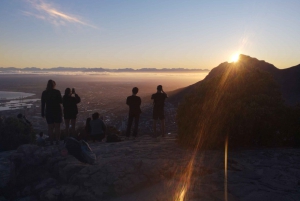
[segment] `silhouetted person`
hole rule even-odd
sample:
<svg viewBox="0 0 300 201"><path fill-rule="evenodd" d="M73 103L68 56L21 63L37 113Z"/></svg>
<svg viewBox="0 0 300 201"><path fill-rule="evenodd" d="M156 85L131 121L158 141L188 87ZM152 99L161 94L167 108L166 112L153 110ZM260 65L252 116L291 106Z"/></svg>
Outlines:
<svg viewBox="0 0 300 201"><path fill-rule="evenodd" d="M46 117L46 119L48 126L48 133L50 138L50 142L52 146L53 144L53 140L56 139L56 143L57 145L60 139L60 125L62 121L62 98L61 94L59 90L55 89L56 84L53 80L49 80L47 84L47 87L45 91L43 91L41 99L41 114L43 118Z"/></svg>
<svg viewBox="0 0 300 201"><path fill-rule="evenodd" d="M152 93L151 99L153 99L153 123L154 137L157 137L156 126L156 125L158 118L161 122L161 134L163 138L165 135L165 126L164 105L165 99L169 97L167 95L163 90L162 85L158 85L157 88L157 93L153 94Z"/></svg>
<svg viewBox="0 0 300 201"><path fill-rule="evenodd" d="M72 92L70 88L66 88L65 91L65 93L63 97L63 109L65 122L66 130L66 137L69 137L70 132L74 137L75 133L76 119L77 118L78 110L77 104L80 103L81 100L79 96L75 93L75 89L73 87ZM71 121L71 132L69 131L70 123Z"/></svg>
<svg viewBox="0 0 300 201"><path fill-rule="evenodd" d="M40 146L45 146L46 144L46 142L44 138L43 137L43 132L40 132L39 135L38 139L35 141L37 141L37 145Z"/></svg>
<svg viewBox="0 0 300 201"><path fill-rule="evenodd" d="M105 137L106 126L102 120L100 119L99 118L99 113L97 112L92 115L92 119L93 118L90 122L91 131L91 135L90 135L94 143L96 139L97 140L102 141Z"/></svg>
<svg viewBox="0 0 300 201"><path fill-rule="evenodd" d="M85 125L84 132L80 138L86 141L88 140L91 134L91 128L90 123L91 119L90 117L86 119L86 123Z"/></svg>
<svg viewBox="0 0 300 201"><path fill-rule="evenodd" d="M141 112L140 106L141 104L141 98L138 96L135 95L138 93L138 88L136 87L135 86L132 90L132 95L127 97L126 103L129 107L129 114L127 127L126 136L127 140L130 136L131 131L131 127L134 119L134 124L133 137L136 138L137 136L138 129L139 119Z"/></svg>

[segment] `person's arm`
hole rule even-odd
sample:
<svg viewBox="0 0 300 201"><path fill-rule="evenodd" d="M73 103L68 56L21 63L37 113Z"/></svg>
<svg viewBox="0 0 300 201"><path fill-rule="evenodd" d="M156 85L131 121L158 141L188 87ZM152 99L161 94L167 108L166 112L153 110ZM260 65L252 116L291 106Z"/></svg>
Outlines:
<svg viewBox="0 0 300 201"><path fill-rule="evenodd" d="M77 104L81 102L81 98L76 94L75 95L76 104Z"/></svg>
<svg viewBox="0 0 300 201"><path fill-rule="evenodd" d="M139 97L138 104L140 107L141 103L141 98Z"/></svg>
<svg viewBox="0 0 300 201"><path fill-rule="evenodd" d="M46 116L44 115L45 105L46 104L45 95L43 91L41 98L41 115L42 117Z"/></svg>
<svg viewBox="0 0 300 201"><path fill-rule="evenodd" d="M62 98L62 104L64 108L65 108L67 104L66 97L64 95Z"/></svg>
<svg viewBox="0 0 300 201"><path fill-rule="evenodd" d="M106 126L104 122L102 120L102 125L103 131L106 131Z"/></svg>
<svg viewBox="0 0 300 201"><path fill-rule="evenodd" d="M61 113L63 116L63 107L62 106L63 102L62 97L60 91L58 91L59 95L58 96L58 101L60 105Z"/></svg>
<svg viewBox="0 0 300 201"><path fill-rule="evenodd" d="M162 89L162 92L165 96L165 98L168 98L168 96Z"/></svg>
<svg viewBox="0 0 300 201"><path fill-rule="evenodd" d="M164 93L164 90L161 90L162 93L165 94L165 98L168 98L168 96L165 91Z"/></svg>
<svg viewBox="0 0 300 201"><path fill-rule="evenodd" d="M129 97L127 97L126 102L127 105L129 105Z"/></svg>

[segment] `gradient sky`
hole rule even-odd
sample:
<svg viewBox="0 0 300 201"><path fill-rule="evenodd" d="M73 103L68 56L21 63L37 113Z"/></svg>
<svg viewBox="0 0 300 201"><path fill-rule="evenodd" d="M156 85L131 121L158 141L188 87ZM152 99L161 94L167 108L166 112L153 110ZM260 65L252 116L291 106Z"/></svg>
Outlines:
<svg viewBox="0 0 300 201"><path fill-rule="evenodd" d="M287 68L300 63L300 1L264 0L235 1L211 0L180 1L172 0L158 1L137 0L133 1L97 0L0 0L0 67L36 67L45 68L62 66L67 67L137 68L206 68L210 69L225 61L230 61L231 56L238 52L269 62L280 68Z"/></svg>

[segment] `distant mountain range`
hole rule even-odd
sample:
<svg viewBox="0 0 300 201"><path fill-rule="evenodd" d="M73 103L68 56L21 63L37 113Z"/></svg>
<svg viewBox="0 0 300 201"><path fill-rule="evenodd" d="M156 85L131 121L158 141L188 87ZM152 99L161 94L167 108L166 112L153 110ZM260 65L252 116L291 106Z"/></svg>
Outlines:
<svg viewBox="0 0 300 201"><path fill-rule="evenodd" d="M240 67L241 66L247 68L253 68L257 70L261 70L270 73L278 84L280 85L281 93L286 105L292 106L300 103L300 63L299 65L284 69L278 69L273 65L262 60L259 60L246 55L240 55L238 63ZM195 88L200 85L205 80L211 79L224 73L225 73L228 68L234 67L235 63L224 62L218 66L212 69L205 79L187 87L174 91L170 93L170 101L174 103L180 102L187 94L192 93Z"/></svg>
<svg viewBox="0 0 300 201"><path fill-rule="evenodd" d="M114 69L100 68L87 68L83 67L79 68L69 67L60 67L46 68L28 67L24 68L8 67L0 67L0 72L4 73L13 72L15 73L20 72L71 72L207 72L210 70L206 69L196 69L176 68L164 68L160 69L154 68L143 68L139 69L127 68Z"/></svg>

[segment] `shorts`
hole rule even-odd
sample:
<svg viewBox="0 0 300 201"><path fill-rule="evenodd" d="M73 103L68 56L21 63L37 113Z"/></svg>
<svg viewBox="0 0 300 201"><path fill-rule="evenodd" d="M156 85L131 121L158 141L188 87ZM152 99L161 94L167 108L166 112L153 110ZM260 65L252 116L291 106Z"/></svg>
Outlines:
<svg viewBox="0 0 300 201"><path fill-rule="evenodd" d="M49 114L50 113L46 114L46 118L47 124L62 123L62 115L60 114L55 114L51 113Z"/></svg>
<svg viewBox="0 0 300 201"><path fill-rule="evenodd" d="M158 119L163 120L165 119L164 112L164 110L162 109L153 109L153 119L156 120Z"/></svg>
<svg viewBox="0 0 300 201"><path fill-rule="evenodd" d="M75 114L69 114L65 113L64 115L64 119L76 119L77 117L77 115Z"/></svg>

